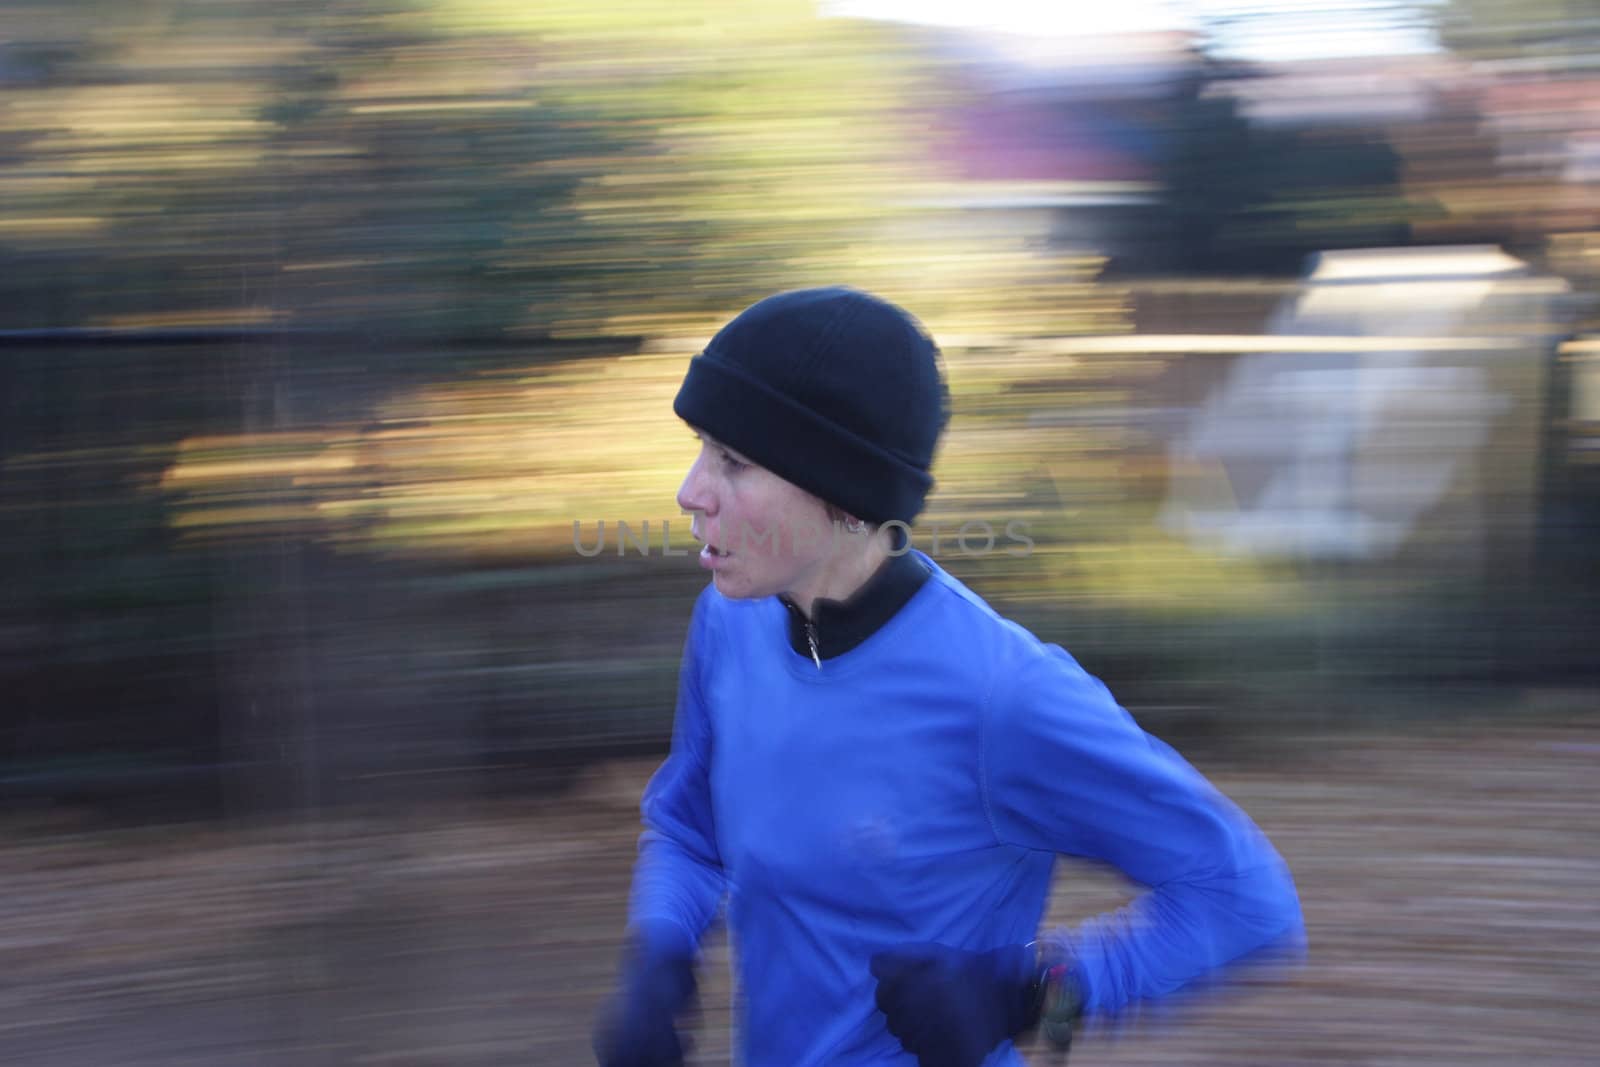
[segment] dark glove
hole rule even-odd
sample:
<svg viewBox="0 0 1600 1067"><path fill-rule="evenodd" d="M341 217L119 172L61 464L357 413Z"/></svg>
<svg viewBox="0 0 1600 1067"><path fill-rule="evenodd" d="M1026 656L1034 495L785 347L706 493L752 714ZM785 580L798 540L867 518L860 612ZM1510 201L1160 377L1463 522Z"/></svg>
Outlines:
<svg viewBox="0 0 1600 1067"><path fill-rule="evenodd" d="M1010 946L984 952L973 952L937 944L910 944L874 955L870 969L878 981L876 1003L887 1019L889 1030L908 1052L915 1054L921 1067L977 1067L997 1045L1030 1029L1039 1019L1039 966L1032 946Z"/></svg>
<svg viewBox="0 0 1600 1067"><path fill-rule="evenodd" d="M693 960L638 939L630 948L624 962L618 991L602 1010L593 1036L593 1047L599 1067L678 1067L684 1062L685 1046L677 1031L677 1018L692 1006L696 991Z"/></svg>

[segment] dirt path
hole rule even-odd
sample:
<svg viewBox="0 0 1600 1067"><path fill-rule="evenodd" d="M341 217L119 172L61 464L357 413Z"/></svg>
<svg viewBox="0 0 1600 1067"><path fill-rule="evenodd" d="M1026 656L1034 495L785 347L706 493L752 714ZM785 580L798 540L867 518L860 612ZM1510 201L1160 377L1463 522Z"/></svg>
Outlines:
<svg viewBox="0 0 1600 1067"><path fill-rule="evenodd" d="M7 919L0 933L0 1063L33 1065L586 1064L588 1021L612 974L635 832L633 807L650 765L614 763L562 801L451 810L377 821L319 819L293 825L117 831L11 829L0 842ZM1600 805L1594 786L1600 759L1600 723L1447 737L1307 739L1274 766L1231 767L1196 759L1265 828L1287 855L1302 890L1312 946L1311 961L1293 980L1188 1009L1182 1017L1084 1039L1074 1064L1580 1064L1600 1060ZM1095 871L1064 870L1052 918L1065 921L1119 902L1121 886ZM725 956L713 949L696 1063L727 1063Z"/></svg>

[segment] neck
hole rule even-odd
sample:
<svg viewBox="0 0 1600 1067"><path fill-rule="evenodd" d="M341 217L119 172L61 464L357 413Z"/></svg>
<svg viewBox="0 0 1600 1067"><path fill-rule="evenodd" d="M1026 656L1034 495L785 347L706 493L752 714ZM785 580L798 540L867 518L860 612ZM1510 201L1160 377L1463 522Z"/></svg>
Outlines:
<svg viewBox="0 0 1600 1067"><path fill-rule="evenodd" d="M889 532L879 529L867 537L852 537L834 554L820 563L816 570L786 594L808 619L814 618L815 605L820 600L846 601L861 589L890 556Z"/></svg>

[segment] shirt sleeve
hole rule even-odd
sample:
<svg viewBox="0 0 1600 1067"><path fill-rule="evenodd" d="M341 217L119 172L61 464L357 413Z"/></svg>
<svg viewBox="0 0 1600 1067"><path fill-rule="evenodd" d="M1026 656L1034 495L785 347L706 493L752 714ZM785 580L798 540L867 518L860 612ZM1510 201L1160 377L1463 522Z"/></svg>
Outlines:
<svg viewBox="0 0 1600 1067"><path fill-rule="evenodd" d="M1086 1011L1110 1016L1139 1000L1165 997L1244 959L1295 958L1304 952L1303 922L1297 893L1286 864L1256 825L1170 747L1144 732L1101 684L1058 646L1032 645L998 683L985 720L982 775L989 816L1001 842L1104 862L1146 889L1129 906L1060 933L1074 953Z"/></svg>
<svg viewBox="0 0 1600 1067"><path fill-rule="evenodd" d="M696 955L701 938L716 916L727 887L718 848L709 777L713 740L709 711L704 700L703 665L709 641L706 635L710 624L709 589L697 602L681 661L671 751L646 788L641 805L643 825L630 899L629 922L631 934L672 955Z"/></svg>

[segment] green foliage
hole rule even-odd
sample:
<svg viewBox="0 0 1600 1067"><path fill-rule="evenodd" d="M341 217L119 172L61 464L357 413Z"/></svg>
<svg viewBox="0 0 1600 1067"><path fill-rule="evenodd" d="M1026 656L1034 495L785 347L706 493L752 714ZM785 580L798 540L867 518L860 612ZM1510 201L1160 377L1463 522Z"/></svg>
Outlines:
<svg viewBox="0 0 1600 1067"><path fill-rule="evenodd" d="M1510 61L1526 71L1539 70L1551 72L1600 69L1600 6L1592 0L1443 0L1428 7L1440 43L1469 59Z"/></svg>
<svg viewBox="0 0 1600 1067"><path fill-rule="evenodd" d="M29 76L0 126L14 213L0 229L0 243L21 267L7 276L5 326L238 324L353 327L399 335L647 333L689 320L697 327L775 288L828 278L899 292L922 283L927 260L963 255L966 246L905 237L928 162L920 112L940 91L892 30L817 18L810 4L710 1L618 7L455 0L338 0L325 4L199 4L152 0L129 7L50 9L48 38L29 39L24 18L15 52ZM965 288L1008 288L1035 253L996 241L992 276L967 274Z"/></svg>

